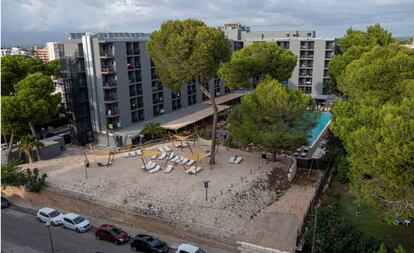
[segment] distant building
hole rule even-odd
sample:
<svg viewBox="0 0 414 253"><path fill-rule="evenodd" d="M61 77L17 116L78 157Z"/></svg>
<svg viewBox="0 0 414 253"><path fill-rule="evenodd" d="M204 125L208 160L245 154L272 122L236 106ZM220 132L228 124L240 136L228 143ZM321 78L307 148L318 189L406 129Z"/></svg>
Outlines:
<svg viewBox="0 0 414 253"><path fill-rule="evenodd" d="M33 57L38 58L44 63L47 63L48 61L48 52L46 48L41 48L39 49L35 49L33 52Z"/></svg>
<svg viewBox="0 0 414 253"><path fill-rule="evenodd" d="M50 61L61 58L64 56L64 46L62 43L54 42L47 42L45 47L47 51L48 57L48 61Z"/></svg>
<svg viewBox="0 0 414 253"><path fill-rule="evenodd" d="M11 49L7 48L2 48L1 51L1 57L8 55L11 55L12 51L11 53Z"/></svg>
<svg viewBox="0 0 414 253"><path fill-rule="evenodd" d="M334 54L335 42L334 38L316 38L316 31L256 31L252 32L249 27L243 26L240 24L227 24L220 28L231 41L234 50L236 51L255 42L263 41L276 43L281 47L288 49L298 56L297 64L290 79L285 82L291 88L296 89L298 88L318 99L322 98L325 93L323 83L329 79L328 72L328 65Z"/></svg>

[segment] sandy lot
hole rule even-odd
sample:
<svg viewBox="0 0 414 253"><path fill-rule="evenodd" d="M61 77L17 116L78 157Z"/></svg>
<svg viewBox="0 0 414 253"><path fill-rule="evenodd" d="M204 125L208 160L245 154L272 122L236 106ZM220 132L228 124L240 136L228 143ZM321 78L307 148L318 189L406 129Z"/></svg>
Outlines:
<svg viewBox="0 0 414 253"><path fill-rule="evenodd" d="M25 167L36 168L48 173L49 190L59 189L106 206L134 212L143 215L167 221L214 236L251 240L255 241L256 221L264 214L298 214L306 213L306 207L313 197L313 193L307 188L291 187L287 180L287 167L281 162L268 162L260 157L261 153L229 149L221 146L216 156L216 163L211 169L208 163L208 157L199 164L204 169L196 175L185 174L183 166L177 164L170 174L161 171L151 175L142 169L142 161L140 157L125 158L120 154L116 155L112 165L108 167L99 167L93 162L94 158L86 148L88 158L91 163L91 167L87 169L88 178L85 177L84 164L85 157L79 147L68 148L61 156L51 160L40 161ZM240 165L228 164L229 157L234 155L243 156L243 161ZM175 153L185 156L191 154L189 149L179 150L168 143ZM195 145L191 143L193 151L205 151L209 149L209 145ZM292 227L287 229L286 234L296 234L299 221L295 221ZM209 180L208 201L205 200L205 191L202 180ZM154 160L158 164L163 166L166 160ZM108 158L96 156L97 161L104 161ZM281 202L275 201L282 197ZM301 196L302 191L307 194ZM291 194L284 198L284 194ZM278 203L275 207L271 203ZM159 145L150 148L156 149ZM298 206L299 201L304 203ZM259 237L262 232L258 231Z"/></svg>

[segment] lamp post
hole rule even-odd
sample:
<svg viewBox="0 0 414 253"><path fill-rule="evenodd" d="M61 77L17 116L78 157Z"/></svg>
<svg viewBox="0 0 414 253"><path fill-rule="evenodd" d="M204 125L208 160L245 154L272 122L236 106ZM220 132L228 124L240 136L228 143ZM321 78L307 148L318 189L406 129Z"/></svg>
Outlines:
<svg viewBox="0 0 414 253"><path fill-rule="evenodd" d="M205 191L206 189L205 201L209 200L208 199L208 188L209 180L203 180Z"/></svg>
<svg viewBox="0 0 414 253"><path fill-rule="evenodd" d="M50 229L50 226L51 224L49 220L47 223L46 221L46 226L48 230L50 242L51 245L52 253L54 253L54 249L53 242Z"/></svg>

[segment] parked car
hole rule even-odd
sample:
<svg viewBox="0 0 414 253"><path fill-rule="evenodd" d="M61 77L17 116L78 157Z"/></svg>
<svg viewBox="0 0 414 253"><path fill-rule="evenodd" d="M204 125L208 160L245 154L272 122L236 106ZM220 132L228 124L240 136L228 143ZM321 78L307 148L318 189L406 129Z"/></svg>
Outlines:
<svg viewBox="0 0 414 253"><path fill-rule="evenodd" d="M177 249L176 253L205 253L207 252L200 248L199 247L188 244L181 244Z"/></svg>
<svg viewBox="0 0 414 253"><path fill-rule="evenodd" d="M104 240L112 242L118 245L119 244L126 243L129 239L129 234L121 229L112 225L106 224L102 225L96 229L95 234L96 238L99 240Z"/></svg>
<svg viewBox="0 0 414 253"><path fill-rule="evenodd" d="M63 221L63 215L58 211L52 208L44 207L45 208L41 208L37 213L37 218L39 221L46 222L50 222L52 226L53 225L61 225Z"/></svg>
<svg viewBox="0 0 414 253"><path fill-rule="evenodd" d="M9 207L11 204L6 198L2 197L1 198L1 207L2 209L5 208Z"/></svg>
<svg viewBox="0 0 414 253"><path fill-rule="evenodd" d="M135 250L136 251L140 251L148 253L167 253L169 250L168 244L152 236L144 234L137 234L133 239L131 243L131 249Z"/></svg>
<svg viewBox="0 0 414 253"><path fill-rule="evenodd" d="M77 214L73 213L68 213L64 215L63 216L63 226L64 228L68 228L74 230L79 233L82 232L84 232L90 229L91 228L90 223L87 219L84 218Z"/></svg>

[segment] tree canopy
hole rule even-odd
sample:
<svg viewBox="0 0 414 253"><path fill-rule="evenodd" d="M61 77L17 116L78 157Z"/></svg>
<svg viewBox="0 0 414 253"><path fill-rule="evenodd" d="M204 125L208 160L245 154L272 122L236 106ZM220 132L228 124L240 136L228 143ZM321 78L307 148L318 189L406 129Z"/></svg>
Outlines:
<svg viewBox="0 0 414 253"><path fill-rule="evenodd" d="M347 31L344 37L339 40L339 45L341 50L341 54L335 55L331 61L330 60L328 71L331 78L334 83L339 82L342 77L343 72L348 64L355 60L359 59L363 53L370 51L373 47L378 46L387 46L396 41L392 38L392 34L384 29L379 24L375 24L368 27L366 32L357 30L350 28ZM339 91L343 93L347 93L346 87L338 87ZM337 87L334 84L331 88L331 90L336 90Z"/></svg>
<svg viewBox="0 0 414 253"><path fill-rule="evenodd" d="M218 73L221 79L225 81L226 86L238 88L241 87L248 87L267 77L280 81L289 79L297 61L297 56L288 50L280 47L275 43L271 42L257 42L250 45L246 46L240 50L233 53L230 61L223 64L220 68Z"/></svg>
<svg viewBox="0 0 414 253"><path fill-rule="evenodd" d="M312 98L299 90L293 90L283 86L276 80L265 79L259 83L255 90L243 97L240 105L232 109L229 118L229 130L232 137L243 145L247 145L252 143L261 147L265 150L274 154L279 151L284 150L293 150L306 143L309 131L315 126L318 115L305 110L314 103Z"/></svg>
<svg viewBox="0 0 414 253"><path fill-rule="evenodd" d="M55 89L54 85L50 77L42 74L43 73L35 73L28 76L15 85L15 89L17 93L15 97L20 111L20 118L26 120L34 133L34 126L47 122L47 120L54 116L57 112L59 103L61 102L61 94L52 94Z"/></svg>
<svg viewBox="0 0 414 253"><path fill-rule="evenodd" d="M371 204L381 208L393 217L398 216L410 217L414 216L414 91L414 52L397 44L393 44L386 46L376 46L348 65L339 80L339 87L347 91L348 99L335 101L333 108L333 119L332 130L343 142L347 151L350 171L351 192L358 197L359 201Z"/></svg>
<svg viewBox="0 0 414 253"><path fill-rule="evenodd" d="M1 78L2 82L1 89L1 95L6 96L15 93L14 85L23 79L29 74L42 70L42 63L40 59L28 56L18 55L10 55L2 57L1 68Z"/></svg>
<svg viewBox="0 0 414 253"><path fill-rule="evenodd" d="M172 91L177 92L181 89L181 86L195 80L199 87L212 103L213 111L212 138L211 151L216 150L216 126L218 115L218 108L215 102L214 96L210 94L206 86L210 80L215 76L220 65L229 59L231 51L229 42L222 31L216 28L206 26L202 21L190 19L184 20L172 20L162 23L160 30L155 31L151 34L150 39L147 45L147 51L151 59L155 64L161 83ZM215 152L213 152L209 160L212 165L215 161Z"/></svg>
<svg viewBox="0 0 414 253"><path fill-rule="evenodd" d="M153 138L157 138L162 137L166 135L166 131L165 129L161 127L160 123L154 122L150 122L149 124L148 122L140 132L139 134L142 135L149 135L151 139Z"/></svg>

